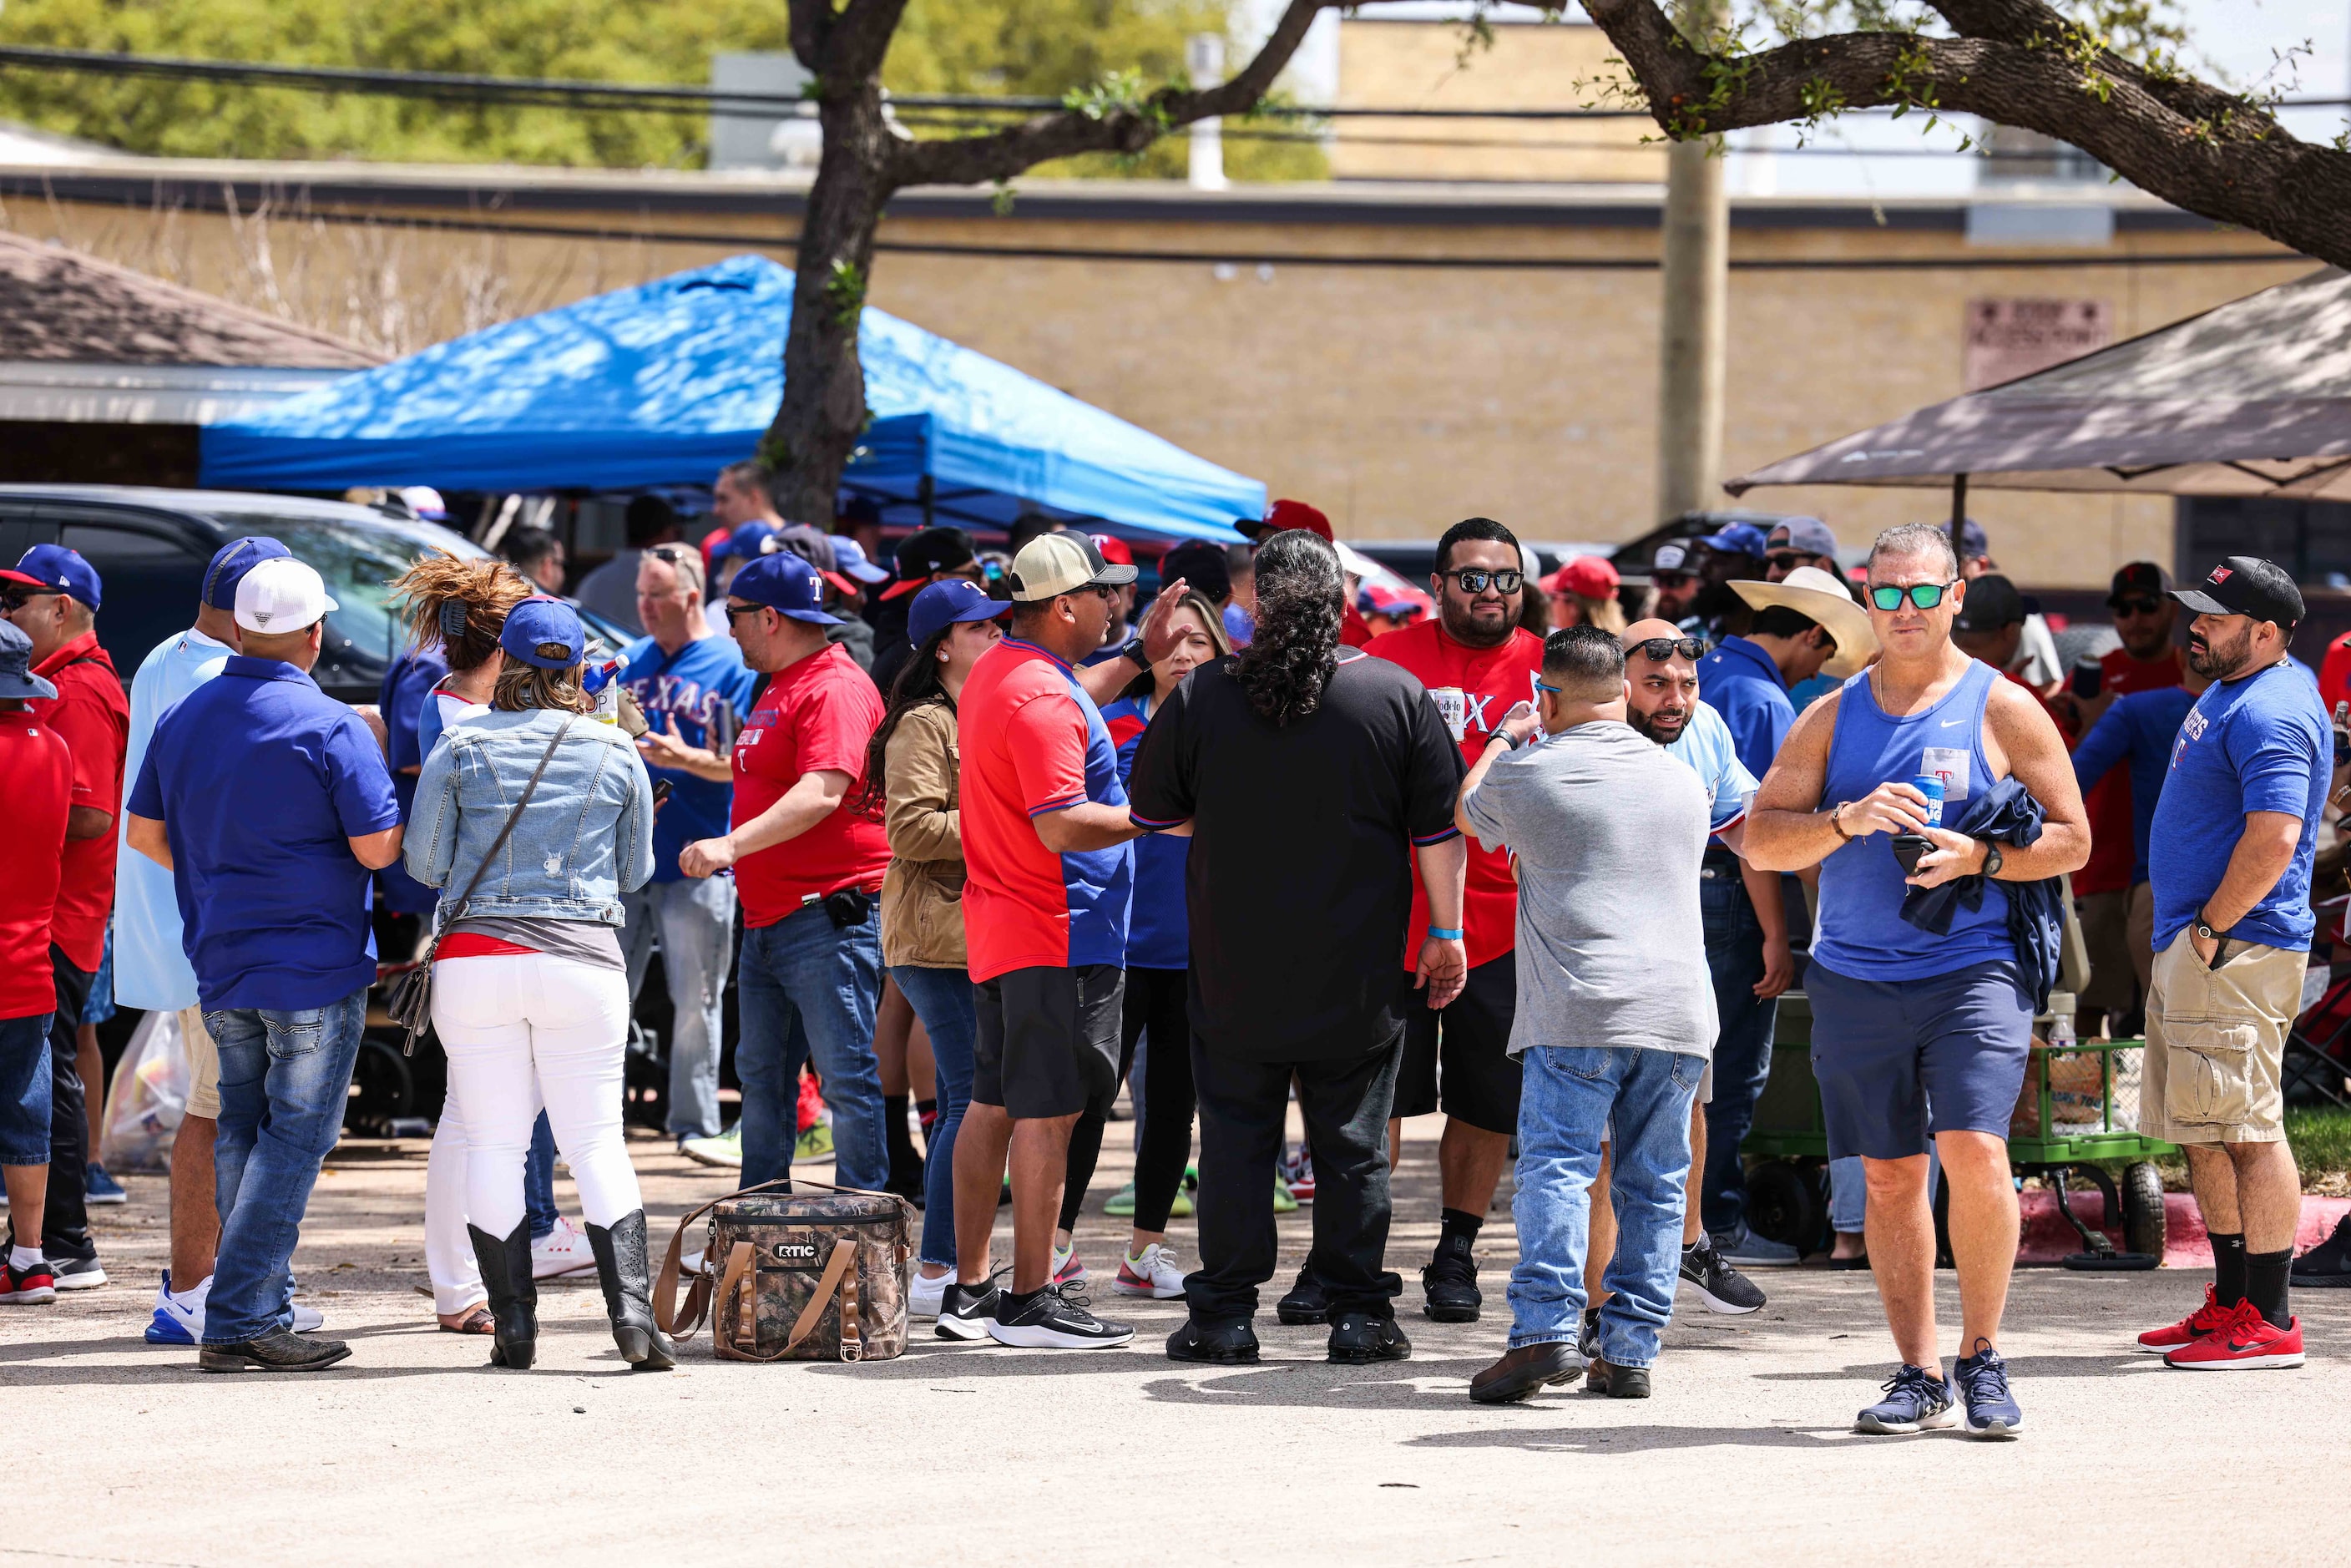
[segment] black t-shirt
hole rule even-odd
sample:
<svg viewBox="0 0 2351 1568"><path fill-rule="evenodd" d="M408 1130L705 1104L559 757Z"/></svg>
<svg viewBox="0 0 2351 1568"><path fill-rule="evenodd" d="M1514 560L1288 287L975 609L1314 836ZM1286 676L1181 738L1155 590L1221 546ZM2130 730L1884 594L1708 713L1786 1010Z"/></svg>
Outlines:
<svg viewBox="0 0 2351 1568"><path fill-rule="evenodd" d="M1191 1024L1207 1051L1250 1061L1314 1061L1361 1056L1390 1045L1405 1024L1396 1008L1395 967L1409 938L1413 847L1453 836L1452 807L1464 770L1460 751L1422 684L1397 664L1345 649L1316 713L1282 728L1258 716L1223 660L1194 670L1155 714L1141 744L1128 789L1137 821L1196 824L1186 866Z"/></svg>

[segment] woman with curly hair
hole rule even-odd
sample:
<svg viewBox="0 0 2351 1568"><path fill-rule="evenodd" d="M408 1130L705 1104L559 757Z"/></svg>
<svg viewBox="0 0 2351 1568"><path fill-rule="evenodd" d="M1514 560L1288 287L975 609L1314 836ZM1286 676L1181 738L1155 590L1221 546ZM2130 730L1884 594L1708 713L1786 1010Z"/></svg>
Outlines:
<svg viewBox="0 0 2351 1568"><path fill-rule="evenodd" d="M1419 1005L1440 1006L1458 993L1467 969L1458 929L1467 851L1451 821L1463 760L1426 690L1397 664L1341 646L1344 581L1336 551L1310 532L1280 531L1256 555L1257 620L1252 643L1238 655L1204 664L1169 694L1153 716L1132 769L1132 819L1151 832L1193 824L1186 871L1191 1061L1200 1115L1199 1269L1185 1281L1190 1314L1166 1344L1173 1360L1231 1364L1259 1359L1250 1317L1278 1260L1272 1196L1293 1079L1319 1183L1307 1272L1319 1288L1319 1310L1284 1321L1330 1322L1329 1359L1343 1364L1402 1359L1411 1353L1391 1305L1401 1281L1383 1265L1390 1216L1385 1128L1403 1047L1405 1002L1393 977L1400 956L1415 955ZM1430 894L1429 930L1409 933L1416 862Z"/></svg>

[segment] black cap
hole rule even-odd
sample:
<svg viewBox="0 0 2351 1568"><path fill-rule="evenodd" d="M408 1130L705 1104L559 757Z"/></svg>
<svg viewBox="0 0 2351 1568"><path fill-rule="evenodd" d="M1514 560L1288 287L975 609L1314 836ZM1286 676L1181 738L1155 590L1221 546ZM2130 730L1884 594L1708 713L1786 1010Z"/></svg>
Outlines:
<svg viewBox="0 0 2351 1568"><path fill-rule="evenodd" d="M2172 597L2199 614L2242 615L2288 627L2297 625L2306 612L2304 601L2290 574L2277 565L2258 558L2233 555L2214 567L2196 587L2172 591Z"/></svg>
<svg viewBox="0 0 2351 1568"><path fill-rule="evenodd" d="M898 545L893 559L898 580L883 596L896 598L926 584L935 573L953 570L972 562L976 557L975 539L966 529L952 526L934 526L911 534Z"/></svg>
<svg viewBox="0 0 2351 1568"><path fill-rule="evenodd" d="M2009 579L2002 575L1988 574L1968 581L1964 600L1953 620L1954 630L1972 632L1991 632L2025 622L2029 613L2022 596Z"/></svg>
<svg viewBox="0 0 2351 1568"><path fill-rule="evenodd" d="M1225 547L1203 541L1191 541L1170 548L1161 558L1157 569L1162 586L1181 579L1212 603L1221 606L1231 598L1230 574L1226 562Z"/></svg>
<svg viewBox="0 0 2351 1568"><path fill-rule="evenodd" d="M2158 564L2149 561L2136 561L2126 564L2116 571L2112 578L2107 603L2110 608L2127 596L2161 598L2174 591L2168 573Z"/></svg>

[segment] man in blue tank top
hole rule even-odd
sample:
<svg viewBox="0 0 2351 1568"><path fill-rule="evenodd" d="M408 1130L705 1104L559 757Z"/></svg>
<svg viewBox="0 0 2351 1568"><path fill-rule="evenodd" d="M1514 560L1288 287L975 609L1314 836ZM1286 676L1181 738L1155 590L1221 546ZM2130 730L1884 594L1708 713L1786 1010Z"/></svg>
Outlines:
<svg viewBox="0 0 2351 1568"><path fill-rule="evenodd" d="M1742 848L1751 864L1785 871L1821 866L1819 926L1805 982L1814 1017L1812 1050L1832 1156L1862 1155L1867 1184L1866 1249L1902 1363L1880 1403L1859 1413L1857 1431L1901 1434L1953 1425L1955 1396L1942 1374L1933 1301L1934 1230L1928 1196L1928 1137L1934 1137L1949 1196L1949 1232L1961 1287L1964 1355L1955 1368L1970 1434L2011 1437L2022 1425L1996 1344L2020 1228L2005 1138L2028 1060L2035 1000L2024 983L2001 883L2032 882L2078 869L2090 850L2085 813L2061 736L2029 693L1958 650L1949 634L1965 591L1948 537L1933 526L1907 525L1880 534L1871 554L1865 604L1884 657L1805 711L1781 750L1755 800ZM1943 821L1957 823L1974 798L2012 775L2043 809L2043 831L2030 847L1993 843L1929 825L1928 797L1912 781L1928 774L1944 782ZM1960 908L1939 936L1900 917L1907 892L1983 877L1979 905ZM1907 878L1890 841L1899 833L1930 841Z"/></svg>

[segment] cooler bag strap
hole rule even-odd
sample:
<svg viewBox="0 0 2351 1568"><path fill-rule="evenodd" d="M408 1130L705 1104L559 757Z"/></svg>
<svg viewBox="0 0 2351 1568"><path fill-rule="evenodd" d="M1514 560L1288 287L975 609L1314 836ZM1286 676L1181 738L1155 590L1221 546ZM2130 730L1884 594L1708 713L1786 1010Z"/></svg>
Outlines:
<svg viewBox="0 0 2351 1568"><path fill-rule="evenodd" d="M709 1202L685 1215L679 1223L667 1248L654 1289L653 1304L657 1324L665 1334L691 1333L699 1326L711 1304L712 1265L706 1257L688 1296L682 1320L676 1306L676 1283L684 1235L694 1223L723 1203L785 1183L769 1183L737 1190Z"/></svg>
<svg viewBox="0 0 2351 1568"><path fill-rule="evenodd" d="M853 1274L851 1270L857 1244L845 1238L837 1240L816 1289L794 1324L783 1351L788 1352L797 1347L816 1326L830 1298L841 1290L845 1274L851 1281L844 1300L841 1332L843 1345L852 1343L855 1331L849 1306L853 1301Z"/></svg>
<svg viewBox="0 0 2351 1568"><path fill-rule="evenodd" d="M840 1349L841 1359L845 1362L857 1362L861 1357L862 1346L857 1270L851 1266L844 1273L840 1285L841 1299ZM852 1245L845 1239L840 1246L844 1249Z"/></svg>

